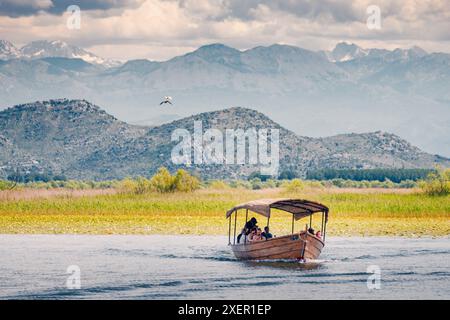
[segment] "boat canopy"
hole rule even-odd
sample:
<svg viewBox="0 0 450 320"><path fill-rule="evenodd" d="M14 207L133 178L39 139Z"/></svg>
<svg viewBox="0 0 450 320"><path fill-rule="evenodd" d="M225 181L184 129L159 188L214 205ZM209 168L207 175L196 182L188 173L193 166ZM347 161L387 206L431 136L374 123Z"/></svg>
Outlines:
<svg viewBox="0 0 450 320"><path fill-rule="evenodd" d="M270 209L273 208L292 213L296 221L297 220L309 216L317 212L325 212L325 218L327 221L329 208L319 203L306 200L298 199L260 199L238 205L231 209L227 211L226 218L230 217L234 211L241 209L247 209L251 211L262 215L269 218L270 216Z"/></svg>

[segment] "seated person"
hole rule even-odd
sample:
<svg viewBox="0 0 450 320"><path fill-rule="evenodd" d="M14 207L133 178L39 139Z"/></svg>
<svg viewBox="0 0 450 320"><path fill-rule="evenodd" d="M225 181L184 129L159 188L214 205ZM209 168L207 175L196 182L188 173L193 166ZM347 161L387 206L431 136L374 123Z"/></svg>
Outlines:
<svg viewBox="0 0 450 320"><path fill-rule="evenodd" d="M262 234L262 238L263 236L266 240L269 239L273 238L273 236L269 231L269 227L267 226L265 227L264 228L264 232Z"/></svg>
<svg viewBox="0 0 450 320"><path fill-rule="evenodd" d="M256 234L254 238L256 238L257 241L263 240L262 233L262 232L261 228L258 227L256 231Z"/></svg>
<svg viewBox="0 0 450 320"><path fill-rule="evenodd" d="M315 232L313 228L311 226L308 230L309 233L313 235L315 234Z"/></svg>
<svg viewBox="0 0 450 320"><path fill-rule="evenodd" d="M262 237L261 233L262 233L260 228L255 228L253 232L253 235L250 241L252 242L256 241L260 241L263 240Z"/></svg>
<svg viewBox="0 0 450 320"><path fill-rule="evenodd" d="M246 228L246 235L248 235L251 231L251 230L257 226L257 221L255 217L253 217L248 221L247 221L244 227L245 230Z"/></svg>
<svg viewBox="0 0 450 320"><path fill-rule="evenodd" d="M245 229L244 227L241 231L241 232L237 237L237 243L240 243L240 240L243 235L245 236Z"/></svg>
<svg viewBox="0 0 450 320"><path fill-rule="evenodd" d="M319 239L323 238L321 236L321 231L319 230L318 232L317 230L316 237L318 237Z"/></svg>
<svg viewBox="0 0 450 320"><path fill-rule="evenodd" d="M249 242L253 241L253 239L256 235L256 228L252 228L248 235L245 237L247 237L247 241L251 241Z"/></svg>

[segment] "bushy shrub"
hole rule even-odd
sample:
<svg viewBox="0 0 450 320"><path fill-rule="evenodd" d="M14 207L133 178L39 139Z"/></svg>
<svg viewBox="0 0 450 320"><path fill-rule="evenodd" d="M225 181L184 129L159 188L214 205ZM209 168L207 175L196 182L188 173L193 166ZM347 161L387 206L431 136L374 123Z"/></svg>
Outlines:
<svg viewBox="0 0 450 320"><path fill-rule="evenodd" d="M135 191L137 187L137 183L134 179L128 178L126 178L118 182L116 188L122 193L134 193L134 189Z"/></svg>
<svg viewBox="0 0 450 320"><path fill-rule="evenodd" d="M164 167L161 167L155 175L151 178L150 182L153 189L158 192L165 193L171 192L175 191L175 177L171 175L168 169Z"/></svg>
<svg viewBox="0 0 450 320"><path fill-rule="evenodd" d="M339 179L335 179L323 181L321 181L322 186L329 187L334 186L340 188L412 188L417 186L417 182L410 180L406 180L399 183L396 183L388 179L384 181L373 180L373 181L364 180L360 181L349 180Z"/></svg>
<svg viewBox="0 0 450 320"><path fill-rule="evenodd" d="M199 188L200 186L200 182L198 178L189 174L188 172L182 169L181 169L179 170L178 170L175 176L174 182L175 186L175 190L183 192L191 192Z"/></svg>
<svg viewBox="0 0 450 320"><path fill-rule="evenodd" d="M345 180L340 178L336 178L338 179L332 179L331 181L332 185L337 187L340 188L344 187Z"/></svg>
<svg viewBox="0 0 450 320"><path fill-rule="evenodd" d="M183 192L190 192L200 188L200 183L199 179L191 175L187 171L180 169L175 175L171 175L169 171L163 167L158 170L158 171L150 180L143 177L139 177L134 179L130 178L126 178L111 185L115 186L121 193L143 194L154 191L155 192L166 193L178 191Z"/></svg>
<svg viewBox="0 0 450 320"><path fill-rule="evenodd" d="M210 182L209 187L211 189L219 190L223 190L228 188L231 187L224 182L225 181L219 180L214 180Z"/></svg>
<svg viewBox="0 0 450 320"><path fill-rule="evenodd" d="M136 182L134 192L136 194L144 194L149 192L150 190L151 192L152 186L151 181L143 177L139 177L135 180Z"/></svg>
<svg viewBox="0 0 450 320"><path fill-rule="evenodd" d="M83 181L72 180L68 180L64 185L65 188L72 190L81 190L90 189L89 184Z"/></svg>
<svg viewBox="0 0 450 320"><path fill-rule="evenodd" d="M383 188L394 188L396 186L390 179L386 178L385 181L382 182Z"/></svg>
<svg viewBox="0 0 450 320"><path fill-rule="evenodd" d="M13 188L14 187L14 183L10 181L0 180L0 190L9 190Z"/></svg>
<svg viewBox="0 0 450 320"><path fill-rule="evenodd" d="M297 178L290 181L286 181L283 185L283 189L284 188L286 192L294 193L302 191L305 187L305 185L303 181Z"/></svg>
<svg viewBox="0 0 450 320"><path fill-rule="evenodd" d="M430 173L425 180L419 182L419 185L426 194L434 196L439 196L446 195L450 194L450 169L445 169L439 168L434 172Z"/></svg>
<svg viewBox="0 0 450 320"><path fill-rule="evenodd" d="M276 180L270 179L268 179L263 185L264 188L275 188L277 187L277 183Z"/></svg>
<svg viewBox="0 0 450 320"><path fill-rule="evenodd" d="M306 185L311 188L322 189L324 188L324 185L319 181L314 180L310 181L306 181Z"/></svg>
<svg viewBox="0 0 450 320"><path fill-rule="evenodd" d="M230 182L229 185L231 188L244 189L251 189L251 183L249 181L241 180L234 180Z"/></svg>
<svg viewBox="0 0 450 320"><path fill-rule="evenodd" d="M412 180L405 180L401 182L400 181L399 186L401 188L413 188L417 187L417 182Z"/></svg>
<svg viewBox="0 0 450 320"><path fill-rule="evenodd" d="M263 188L263 184L260 178L252 178L254 179L250 180L251 185L253 190L259 190Z"/></svg>

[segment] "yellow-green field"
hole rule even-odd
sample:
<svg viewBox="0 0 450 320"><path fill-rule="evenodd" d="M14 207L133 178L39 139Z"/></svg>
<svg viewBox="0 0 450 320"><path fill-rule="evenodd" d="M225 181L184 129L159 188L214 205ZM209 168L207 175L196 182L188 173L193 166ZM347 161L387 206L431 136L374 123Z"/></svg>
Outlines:
<svg viewBox="0 0 450 320"><path fill-rule="evenodd" d="M0 192L0 234L46 234L51 233L94 234L226 234L228 230L228 223L225 217L226 210L239 203L260 198L289 197L303 198L320 202L330 207L330 216L327 235L352 235L443 236L450 235L450 196L433 197L425 195L416 190L368 189L310 189L294 194L287 194L279 189L271 189L254 191L230 189L220 190L201 190L191 193L132 195L120 194L111 191L93 191L72 192L65 190L48 191L44 190L24 190ZM270 224L273 233L277 235L290 232L291 224L290 214L285 213L275 213L271 219ZM310 218L296 222L296 230L303 228ZM245 215L243 211L238 218L238 226L243 226ZM259 220L259 225L264 226L267 219L256 216ZM317 229L320 224L319 215L312 225Z"/></svg>

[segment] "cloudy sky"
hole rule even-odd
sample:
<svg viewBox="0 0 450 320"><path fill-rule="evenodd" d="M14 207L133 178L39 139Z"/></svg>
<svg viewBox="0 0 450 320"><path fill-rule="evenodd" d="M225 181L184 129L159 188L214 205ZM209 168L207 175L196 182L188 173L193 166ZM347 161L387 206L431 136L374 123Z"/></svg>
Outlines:
<svg viewBox="0 0 450 320"><path fill-rule="evenodd" d="M429 51L450 52L450 0L267 0L79 0L0 0L0 39L8 40L19 46L34 40L63 40L83 47L101 56L119 59L147 58L161 60L190 51L204 44L220 42L241 49L276 43L291 44L314 50L331 49L338 41L349 41L365 47L380 47L387 48L420 46ZM66 25L69 14L65 11L69 5L78 5L81 9L81 29L69 30ZM371 5L379 6L381 14L381 30L369 29L366 22L369 16L366 10Z"/></svg>

